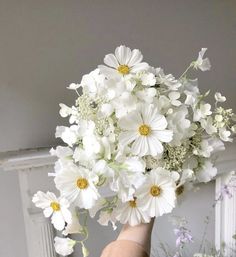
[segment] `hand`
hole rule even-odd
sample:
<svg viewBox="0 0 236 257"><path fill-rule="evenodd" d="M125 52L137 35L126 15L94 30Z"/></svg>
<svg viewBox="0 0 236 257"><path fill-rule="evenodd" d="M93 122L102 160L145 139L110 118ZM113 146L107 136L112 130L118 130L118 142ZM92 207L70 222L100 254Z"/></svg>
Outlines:
<svg viewBox="0 0 236 257"><path fill-rule="evenodd" d="M139 244L145 249L148 254L150 254L151 240L151 235L155 219L154 218L149 222L151 223L143 223L139 225L133 227L129 225L128 224L124 225L117 239L118 240L130 240L135 242Z"/></svg>

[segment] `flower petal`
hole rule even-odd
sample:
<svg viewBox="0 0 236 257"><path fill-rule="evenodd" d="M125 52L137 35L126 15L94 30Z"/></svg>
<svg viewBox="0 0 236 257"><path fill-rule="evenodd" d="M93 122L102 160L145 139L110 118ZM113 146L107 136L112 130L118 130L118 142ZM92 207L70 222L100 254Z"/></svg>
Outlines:
<svg viewBox="0 0 236 257"><path fill-rule="evenodd" d="M163 147L160 141L155 137L151 135L149 136L148 137L148 143L149 149L148 153L153 156L157 156L159 154L163 152Z"/></svg>
<svg viewBox="0 0 236 257"><path fill-rule="evenodd" d="M143 156L147 154L149 149L148 146L148 144L146 136L139 136L135 141L132 146L132 151L134 155L136 155Z"/></svg>
<svg viewBox="0 0 236 257"><path fill-rule="evenodd" d="M127 64L131 56L131 49L123 45L122 45L118 47L117 47L115 51L115 55L120 65L121 64Z"/></svg>
<svg viewBox="0 0 236 257"><path fill-rule="evenodd" d="M131 68L131 72L135 73L140 71L144 71L148 69L149 65L147 63L143 62L141 63L139 63L134 66Z"/></svg>
<svg viewBox="0 0 236 257"><path fill-rule="evenodd" d="M141 62L143 58L143 56L140 51L141 50L135 49L133 51L132 49L131 57L128 63L127 64L131 67Z"/></svg>
<svg viewBox="0 0 236 257"><path fill-rule="evenodd" d="M154 131L153 130L152 135L162 142L170 142L172 140L173 136L173 132L170 130L163 130L159 131Z"/></svg>
<svg viewBox="0 0 236 257"><path fill-rule="evenodd" d="M134 141L139 135L138 132L130 131L124 131L126 132L121 132L119 139L120 140L120 144L123 145L127 145Z"/></svg>
<svg viewBox="0 0 236 257"><path fill-rule="evenodd" d="M116 69L119 65L119 64L114 54L109 54L105 56L104 61L105 64Z"/></svg>

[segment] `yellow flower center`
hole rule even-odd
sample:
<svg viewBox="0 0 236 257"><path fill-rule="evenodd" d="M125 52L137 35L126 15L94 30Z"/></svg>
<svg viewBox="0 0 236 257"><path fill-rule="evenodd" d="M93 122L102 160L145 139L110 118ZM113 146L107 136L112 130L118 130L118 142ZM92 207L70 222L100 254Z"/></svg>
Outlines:
<svg viewBox="0 0 236 257"><path fill-rule="evenodd" d="M128 74L130 72L130 68L126 65L121 65L117 68L118 72L119 72L124 75Z"/></svg>
<svg viewBox="0 0 236 257"><path fill-rule="evenodd" d="M148 125L144 124L143 124L139 127L138 131L139 130L140 135L146 136L150 134L151 130L151 129Z"/></svg>
<svg viewBox="0 0 236 257"><path fill-rule="evenodd" d="M136 200L131 200L130 199L129 204L131 208L136 208L137 207Z"/></svg>
<svg viewBox="0 0 236 257"><path fill-rule="evenodd" d="M79 178L77 181L77 187L80 189L86 189L87 188L89 184L87 179L83 178Z"/></svg>
<svg viewBox="0 0 236 257"><path fill-rule="evenodd" d="M184 185L179 186L176 190L176 192L177 196L181 195L184 191Z"/></svg>
<svg viewBox="0 0 236 257"><path fill-rule="evenodd" d="M54 211L60 211L60 204L56 202L51 202L50 206L53 210Z"/></svg>
<svg viewBox="0 0 236 257"><path fill-rule="evenodd" d="M150 190L150 194L155 197L159 196L161 192L161 188L155 185L153 185Z"/></svg>

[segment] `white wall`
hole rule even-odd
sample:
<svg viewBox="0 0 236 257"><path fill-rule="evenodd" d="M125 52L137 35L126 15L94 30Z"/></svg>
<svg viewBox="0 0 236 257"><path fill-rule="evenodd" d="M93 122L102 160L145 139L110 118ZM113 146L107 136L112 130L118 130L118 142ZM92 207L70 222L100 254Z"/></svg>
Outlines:
<svg viewBox="0 0 236 257"><path fill-rule="evenodd" d="M27 257L26 244L26 239L25 235L23 215L22 211L20 194L17 173L13 172L5 172L0 169L0 257Z"/></svg>
<svg viewBox="0 0 236 257"><path fill-rule="evenodd" d="M61 119L58 114L58 103L63 102L71 105L74 100L73 94L65 89L70 82L80 81L82 74L87 73L101 63L105 54L114 51L115 47L123 43L133 48L140 48L144 54L145 60L156 66L160 65L168 71L178 75L196 55L198 50L202 47L209 47L208 55L212 61L213 69L210 73L199 74L201 88L205 91L210 87L213 91L220 90L226 95L232 107L236 110L235 91L236 27L236 2L232 0L225 1L217 0L177 0L141 0L119 1L101 0L97 1L87 0L0 0L0 151L4 151L43 146L50 146L57 143L54 137L55 126L68 122ZM20 207L19 191L16 174L10 173L6 174L0 171L0 201L1 205L0 218L0 256L11 257L26 257L26 252L22 213ZM203 190L195 197L193 202L186 202L181 212L189 215L196 237L200 236L202 228L196 225L205 215L212 199L213 185L206 185ZM93 252L98 253L105 243L114 237L113 232L108 233L106 229L95 227L91 234L90 246ZM155 229L157 233L169 238L169 234L165 234L165 228L160 218ZM213 239L213 234L209 234L209 238Z"/></svg>
<svg viewBox="0 0 236 257"><path fill-rule="evenodd" d="M236 2L232 0L223 1L219 0L177 0L141 0L119 1L101 0L97 1L89 0L0 0L0 117L1 121L0 132L0 151L43 146L49 146L56 143L54 136L55 127L63 122L58 115L60 101L71 105L74 100L73 94L65 88L71 82L80 81L82 74L87 73L101 63L105 54L114 51L115 47L123 43L133 48L140 48L144 54L145 60L156 66L161 65L168 72L172 72L178 76L195 56L201 47L208 47L213 69L210 73L199 74L201 88L205 91L209 88L223 91L234 109L236 109L235 94L236 26Z"/></svg>

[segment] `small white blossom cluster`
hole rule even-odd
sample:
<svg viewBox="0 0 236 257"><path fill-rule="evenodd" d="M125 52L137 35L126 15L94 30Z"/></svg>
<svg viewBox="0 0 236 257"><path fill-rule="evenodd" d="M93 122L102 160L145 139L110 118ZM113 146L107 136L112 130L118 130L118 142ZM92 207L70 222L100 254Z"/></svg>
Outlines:
<svg viewBox="0 0 236 257"><path fill-rule="evenodd" d="M58 126L56 130L56 137L62 139L66 145L51 149L51 154L58 157L55 167L54 179L56 187L60 193L59 199L51 193L46 194L39 192L34 196L33 200L37 207L44 209L45 216L52 216L52 222L56 229L63 230L63 235L86 232L85 227L76 222L78 214L84 208L92 218L99 212L98 222L106 226L110 221L114 228L116 222L127 223L134 226L140 223L148 223L152 217L157 217L172 211L176 204L176 200L194 181L209 182L216 174L218 170L214 166L215 153L224 149L224 142L232 141L231 135L236 129L234 124L235 116L231 109L225 109L218 105L227 99L219 93L215 94L215 108L205 101L208 94L201 94L198 87L198 80L187 78L187 72L191 69L210 70L210 63L208 58L204 58L205 48L200 51L198 57L179 78L164 73L163 69L151 67L148 63L142 61L143 57L140 51L136 49L132 50L123 45L116 48L115 53L106 55L104 59L105 65L99 65L97 69L83 76L81 82L71 84L67 89L74 90L78 96L74 105L70 107L64 104L60 104L60 116L69 118L70 126ZM60 255L66 249L65 244L69 245L64 255L71 253L71 247L75 242L62 240L64 247L60 247ZM104 198L100 195L103 187L109 188L112 197ZM84 255L88 254L82 240L80 241ZM58 249L58 237L56 243Z"/></svg>

